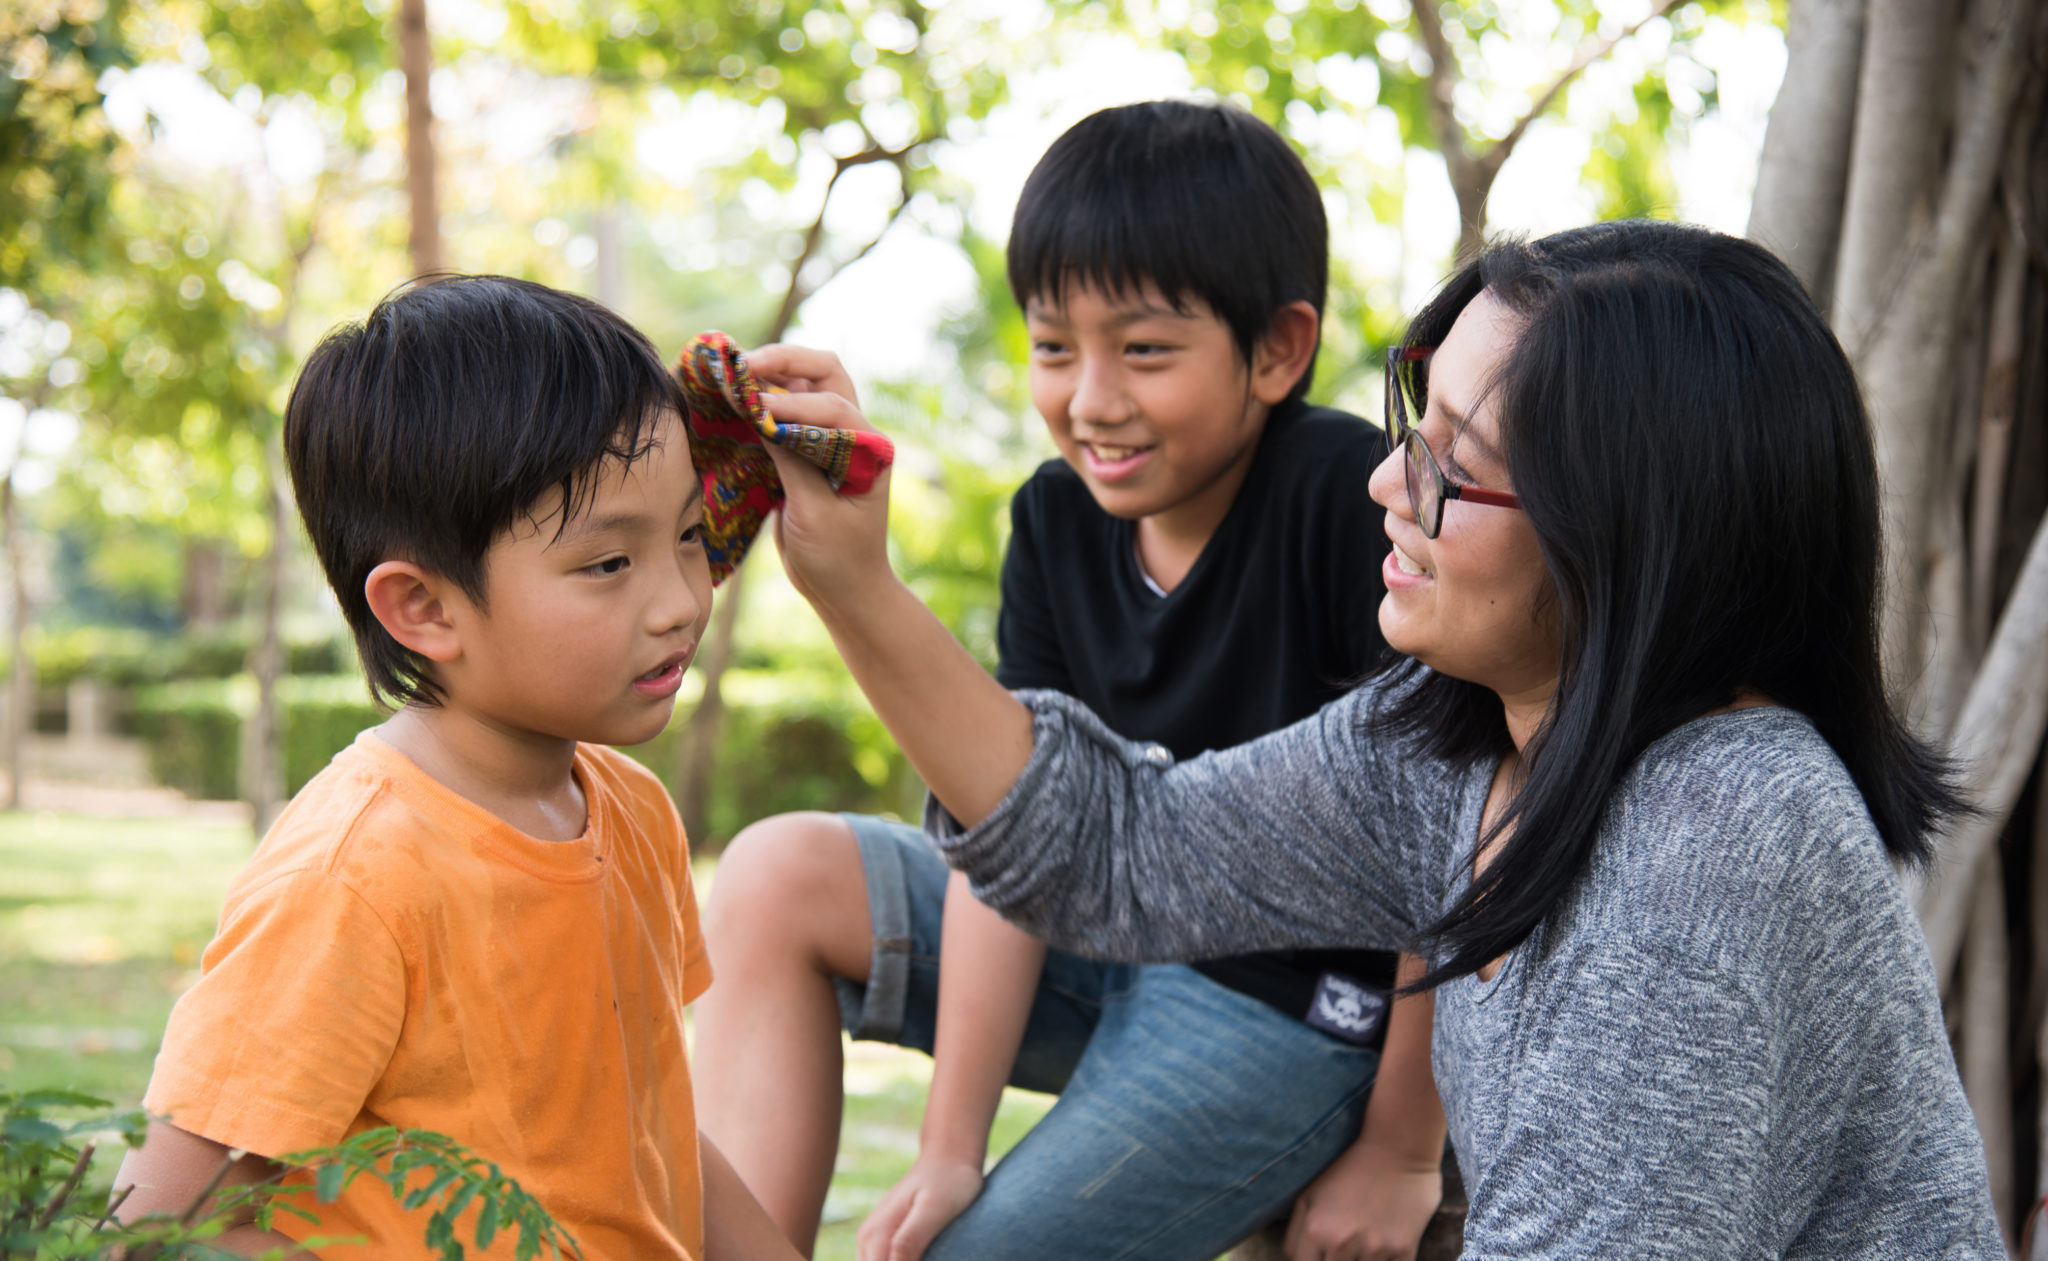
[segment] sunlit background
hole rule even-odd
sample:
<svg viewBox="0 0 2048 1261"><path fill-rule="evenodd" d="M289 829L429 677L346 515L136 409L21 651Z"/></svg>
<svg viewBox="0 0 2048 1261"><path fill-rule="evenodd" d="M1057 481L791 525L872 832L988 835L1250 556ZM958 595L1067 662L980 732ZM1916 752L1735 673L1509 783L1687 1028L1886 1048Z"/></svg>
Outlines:
<svg viewBox="0 0 2048 1261"><path fill-rule="evenodd" d="M897 498L899 564L976 652L989 656L1006 492L1051 450L1022 392L1023 329L1002 279L1002 247L1021 182L1055 135L1096 108L1155 97L1221 98L1259 113L1300 146L1324 189L1332 228L1332 289L1316 397L1372 416L1377 407L1372 356L1447 271L1460 244L1457 168L1485 168L1487 232L1539 233L1612 215L1670 216L1741 232L1785 52L1780 16L1765 0L1515 0L1444 6L1435 37L1404 0L1102 3L733 0L427 0L439 260L449 270L511 273L586 292L621 310L667 350L714 326L751 345L778 334L839 352L906 453ZM192 794L252 799L261 817L355 725L369 721L334 609L291 516L274 507L276 420L296 362L322 333L417 271L397 0L37 0L6 21L22 117L42 120L52 184L0 264L0 453L13 487L27 640L43 682L38 724L142 738L140 755L69 755L97 772L150 776ZM764 554L750 568L721 697L739 725L779 731L799 710L822 726L800 772L717 731L733 760L693 794L668 742L646 753L680 787L700 842L714 846L748 818L794 803L910 808L916 785L839 670L819 629ZM280 637L282 768L237 745L240 717L272 706L255 653L270 634ZM57 689L79 679L106 685L97 702L64 705Z"/></svg>

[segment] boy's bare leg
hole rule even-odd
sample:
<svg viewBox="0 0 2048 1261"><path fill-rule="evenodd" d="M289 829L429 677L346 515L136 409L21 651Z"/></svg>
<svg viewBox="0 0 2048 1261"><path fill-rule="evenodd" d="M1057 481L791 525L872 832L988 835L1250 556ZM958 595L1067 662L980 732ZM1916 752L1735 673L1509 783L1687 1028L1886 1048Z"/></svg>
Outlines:
<svg viewBox="0 0 2048 1261"><path fill-rule="evenodd" d="M704 930L715 982L695 1007L695 1041L692 1057L700 1124L780 1229L807 1256L813 1248L837 1148L842 1105L841 1027L833 977L865 981L870 965L872 933L862 861L851 827L835 815L808 813L777 816L745 828L721 858L706 906Z"/></svg>

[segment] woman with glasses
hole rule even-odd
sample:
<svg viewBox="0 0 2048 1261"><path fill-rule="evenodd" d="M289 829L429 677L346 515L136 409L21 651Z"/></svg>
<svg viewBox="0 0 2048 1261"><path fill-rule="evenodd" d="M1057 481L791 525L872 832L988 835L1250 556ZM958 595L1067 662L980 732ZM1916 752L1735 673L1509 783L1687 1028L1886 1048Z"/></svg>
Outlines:
<svg viewBox="0 0 2048 1261"><path fill-rule="evenodd" d="M1437 1007L1433 1063L1471 1199L1467 1257L2003 1257L1980 1146L1946 1039L1932 964L1892 862L1925 862L1940 821L1963 808L1938 757L1906 731L1886 700L1878 653L1879 497L1869 429L1852 372L1819 313L1784 266L1757 245L1695 228L1628 221L1496 247L1452 278L1389 357L1387 423L1393 450L1369 483L1390 543L1380 627L1403 659L1315 717L1252 744L1184 762L1118 738L1070 698L996 688L888 572L875 505L838 499L785 459L784 561L934 794L927 828L984 901L1045 939L1083 952L1147 961L1286 947L1371 946L1425 951ZM775 366L808 392L774 400L783 420L861 425L842 372L826 357L778 350Z"/></svg>

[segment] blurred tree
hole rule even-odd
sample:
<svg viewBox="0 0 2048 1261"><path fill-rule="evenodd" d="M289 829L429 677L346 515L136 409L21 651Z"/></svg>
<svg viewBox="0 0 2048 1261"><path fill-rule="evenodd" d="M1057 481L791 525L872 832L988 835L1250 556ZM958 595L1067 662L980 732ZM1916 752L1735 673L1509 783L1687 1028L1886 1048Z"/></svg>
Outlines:
<svg viewBox="0 0 2048 1261"><path fill-rule="evenodd" d="M61 319L52 324L45 312L62 310L87 269L106 264L102 235L111 188L121 169L119 142L104 114L100 82L105 72L132 60L122 36L123 0L26 0L0 9L0 159L0 287L22 293L38 327L69 333ZM10 667L4 737L8 809L20 807L26 742L33 712L34 673L26 649L30 615L17 458L10 456L0 488L0 528L8 569L8 638ZM50 356L30 356L35 379L10 381L8 389L24 392L24 417L39 410L64 380L50 380Z"/></svg>
<svg viewBox="0 0 2048 1261"><path fill-rule="evenodd" d="M298 347L294 327L310 262L372 139L361 109L366 84L382 69L390 47L363 6L343 0L265 0L232 6L161 0L138 9L144 53L170 52L240 109L249 140L242 160L216 172L234 192L225 200L193 190L190 173L166 159L135 165L110 201L109 238L123 241L130 267L98 273L84 301L85 348L100 458L83 465L102 477L108 495L144 519L167 512L192 539L228 539L253 556L256 585L249 666L259 698L244 740L244 787L259 837L283 802L282 760L276 684L284 666L279 626L292 517L285 490L278 429L283 389Z"/></svg>
<svg viewBox="0 0 2048 1261"><path fill-rule="evenodd" d="M1739 0L1652 0L1624 21L1595 0L1563 0L1551 5L1513 5L1487 0L1335 0L1327 4L1272 0L1178 6L1178 20L1166 21L1167 6L1125 11L1132 30L1182 54L1201 85L1244 101L1293 134L1317 162L1318 114L1363 118L1387 110L1404 147L1435 151L1442 159L1458 209L1458 258L1475 253L1487 228L1486 201L1500 172L1537 122L1564 113L1570 88L1592 67L1632 40L1644 43L1646 67L1627 106L1598 122L1583 177L1597 193L1602 217L1668 214L1676 197L1664 155L1673 126L1714 106L1714 77L1691 53L1710 15L1748 21L1753 7ZM1322 181L1351 198L1351 214L1399 224L1405 171L1376 168L1365 185L1323 160ZM1378 342L1399 332L1399 310L1358 311ZM1338 298L1355 298L1360 287L1338 284Z"/></svg>
<svg viewBox="0 0 2048 1261"><path fill-rule="evenodd" d="M530 65L587 78L600 91L643 97L654 87L712 92L780 115L772 140L721 173L728 184L758 181L789 196L815 186L815 215L786 236L781 299L752 340L756 344L780 341L811 294L875 247L919 191L942 196L928 152L956 120L977 118L1004 95L1008 59L991 20L905 0L807 4L770 0L742 7L713 0L665 0L640 6L609 3L510 3L511 33ZM723 584L707 645L697 664L704 687L678 741L677 796L687 835L709 837L717 746L725 712L722 682L735 657L746 576L742 570ZM896 194L880 225L852 233L830 232L835 193L853 172L881 165L893 169Z"/></svg>

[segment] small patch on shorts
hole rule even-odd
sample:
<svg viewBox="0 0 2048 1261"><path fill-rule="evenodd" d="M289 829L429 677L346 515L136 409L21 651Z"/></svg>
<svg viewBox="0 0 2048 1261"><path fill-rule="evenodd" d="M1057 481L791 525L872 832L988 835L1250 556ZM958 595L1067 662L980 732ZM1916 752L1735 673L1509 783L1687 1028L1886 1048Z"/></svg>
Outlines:
<svg viewBox="0 0 2048 1261"><path fill-rule="evenodd" d="M1337 973L1327 972L1320 977L1314 999L1305 1020L1307 1024L1345 1041L1360 1045L1370 1045L1377 1040L1384 1027L1390 1001L1388 992Z"/></svg>

